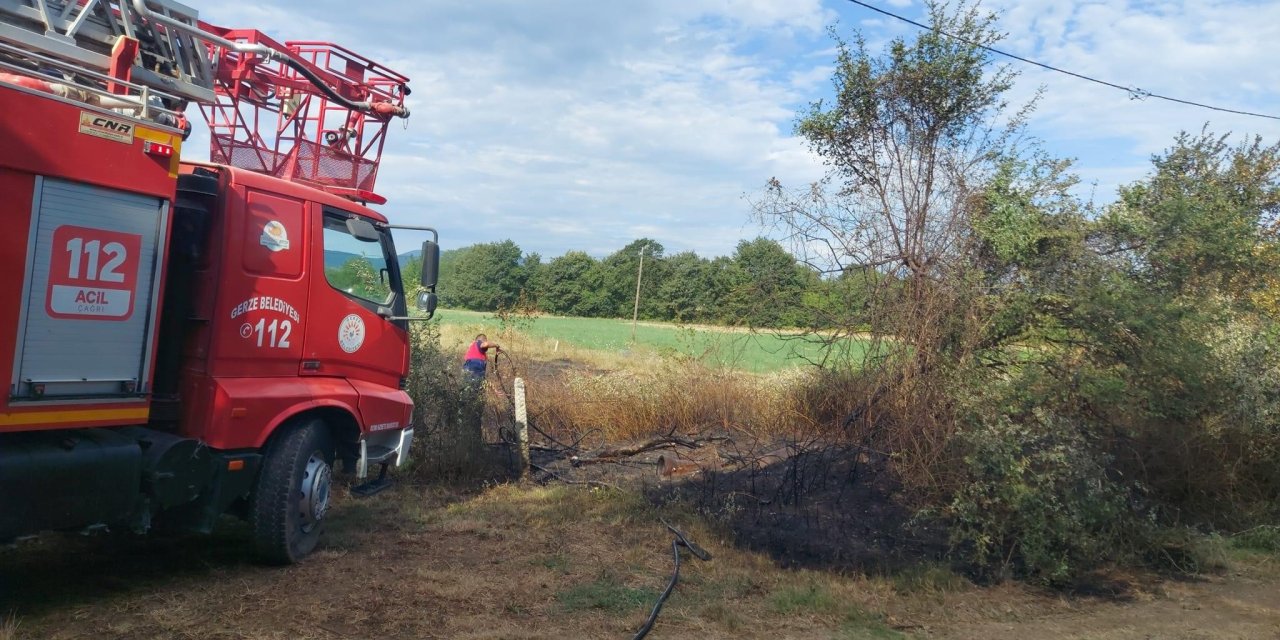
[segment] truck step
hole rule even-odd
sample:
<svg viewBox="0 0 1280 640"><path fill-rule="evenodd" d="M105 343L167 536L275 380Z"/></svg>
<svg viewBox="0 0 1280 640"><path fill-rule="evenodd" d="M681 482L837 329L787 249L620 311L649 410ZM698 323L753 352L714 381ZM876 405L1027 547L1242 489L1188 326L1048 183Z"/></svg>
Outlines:
<svg viewBox="0 0 1280 640"><path fill-rule="evenodd" d="M350 490L352 495L361 498L366 498L371 497L379 493L393 485L392 479L388 476L388 464L383 463L379 474L376 479L354 486Z"/></svg>

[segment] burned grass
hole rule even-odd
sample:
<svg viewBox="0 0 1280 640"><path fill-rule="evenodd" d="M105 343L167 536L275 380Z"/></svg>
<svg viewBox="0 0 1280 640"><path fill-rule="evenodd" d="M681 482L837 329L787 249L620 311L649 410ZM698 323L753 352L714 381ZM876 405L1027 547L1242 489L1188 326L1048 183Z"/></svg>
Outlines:
<svg viewBox="0 0 1280 640"><path fill-rule="evenodd" d="M918 522L882 458L859 447L830 442L733 439L726 435L705 435L695 438L684 436L659 437L637 445L568 451L549 446L535 452L539 480L628 487L643 493L653 504L686 509L698 515L742 547L769 555L779 567L855 572L868 575L885 575L917 570L918 565L941 566L948 550L944 532L923 522Z"/></svg>
<svg viewBox="0 0 1280 640"><path fill-rule="evenodd" d="M948 551L942 532L923 524L913 524L911 512L882 461L848 445L810 443L804 446L793 444L771 449L777 453L749 454L741 465L705 471L656 493L661 499L689 501L700 513L731 530L738 544L771 555L781 566L857 572L870 575L885 575L913 568L922 562L940 562Z"/></svg>

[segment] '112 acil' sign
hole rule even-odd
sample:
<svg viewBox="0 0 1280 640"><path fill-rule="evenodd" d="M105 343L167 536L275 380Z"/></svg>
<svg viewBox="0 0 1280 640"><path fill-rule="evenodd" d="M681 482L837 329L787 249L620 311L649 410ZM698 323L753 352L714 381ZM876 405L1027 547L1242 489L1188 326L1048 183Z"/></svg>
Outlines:
<svg viewBox="0 0 1280 640"><path fill-rule="evenodd" d="M65 225L55 229L53 236L53 250L50 265L46 310L51 317L72 319L127 320L132 314L136 296L141 235L76 226Z"/></svg>

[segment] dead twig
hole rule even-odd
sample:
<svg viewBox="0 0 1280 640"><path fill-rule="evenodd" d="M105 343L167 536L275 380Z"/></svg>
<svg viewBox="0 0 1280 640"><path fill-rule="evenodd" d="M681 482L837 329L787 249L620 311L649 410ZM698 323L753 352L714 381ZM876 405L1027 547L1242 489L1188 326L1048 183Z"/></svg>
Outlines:
<svg viewBox="0 0 1280 640"><path fill-rule="evenodd" d="M617 459L631 457L653 451L684 447L690 449L697 449L708 443L730 441L731 438L724 436L713 436L694 438L688 438L669 434L665 436L652 439L636 446L607 448L596 452L590 457L573 456L570 460L576 466L586 464L596 464L604 462L611 462Z"/></svg>
<svg viewBox="0 0 1280 640"><path fill-rule="evenodd" d="M535 464L530 464L531 468L544 473L550 477L566 484L605 488L616 490L621 490L617 486L612 484L598 481L588 480L574 480L566 478L555 472Z"/></svg>

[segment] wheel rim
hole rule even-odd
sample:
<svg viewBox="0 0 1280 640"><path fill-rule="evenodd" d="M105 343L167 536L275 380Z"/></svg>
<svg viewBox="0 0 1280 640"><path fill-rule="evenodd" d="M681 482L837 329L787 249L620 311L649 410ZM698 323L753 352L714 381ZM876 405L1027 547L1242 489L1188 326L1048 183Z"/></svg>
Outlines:
<svg viewBox="0 0 1280 640"><path fill-rule="evenodd" d="M300 510L302 517L302 523L301 528L304 533L309 533L322 522L328 509L329 505L331 482L331 471L327 461L321 452L317 451L311 454L304 469L301 485L302 495Z"/></svg>

